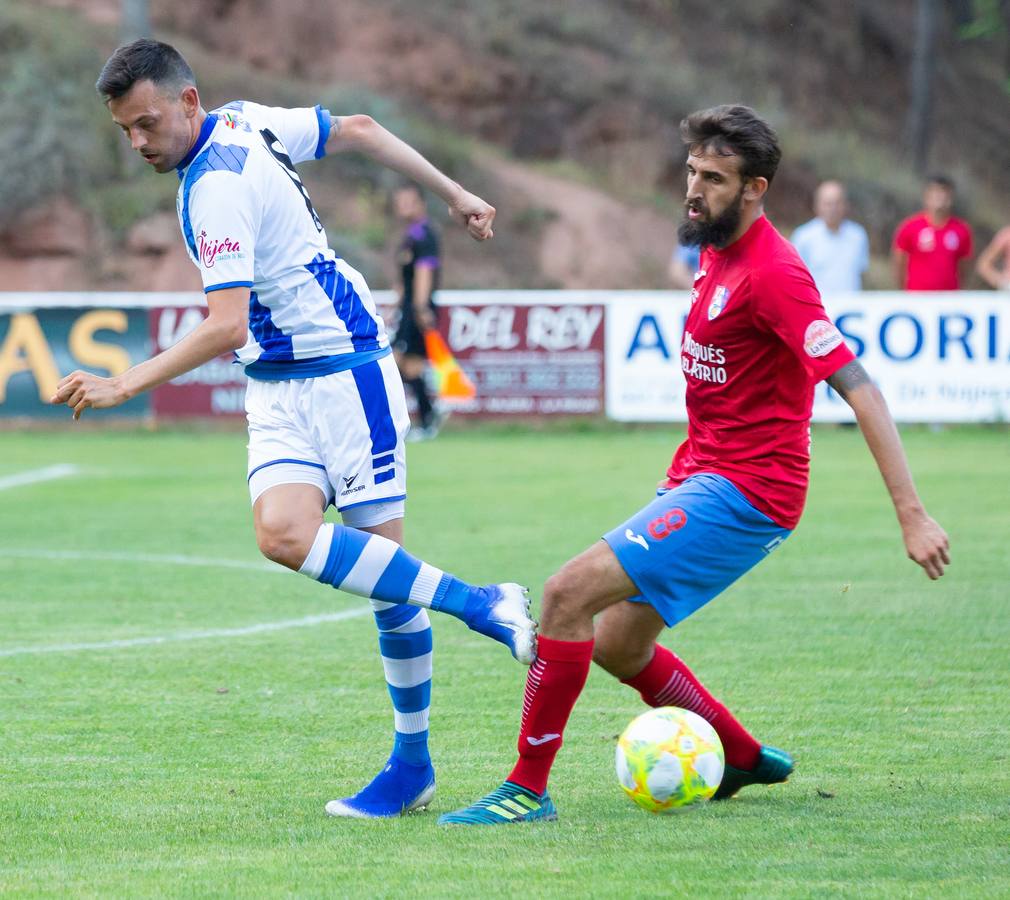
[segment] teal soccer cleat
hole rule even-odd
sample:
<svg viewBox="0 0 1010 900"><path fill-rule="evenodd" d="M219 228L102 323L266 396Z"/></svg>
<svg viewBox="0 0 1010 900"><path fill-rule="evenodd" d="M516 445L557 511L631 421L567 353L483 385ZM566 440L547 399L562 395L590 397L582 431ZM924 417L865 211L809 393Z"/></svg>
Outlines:
<svg viewBox="0 0 1010 900"><path fill-rule="evenodd" d="M785 782L796 767L792 758L786 751L762 744L757 764L753 770L745 771L726 765L722 781L711 800L729 799L744 787L753 784L772 784Z"/></svg>
<svg viewBox="0 0 1010 900"><path fill-rule="evenodd" d="M441 815L437 824L482 825L506 824L541 821L555 821L558 817L556 807L546 792L541 796L517 784L507 781L497 789L468 807Z"/></svg>

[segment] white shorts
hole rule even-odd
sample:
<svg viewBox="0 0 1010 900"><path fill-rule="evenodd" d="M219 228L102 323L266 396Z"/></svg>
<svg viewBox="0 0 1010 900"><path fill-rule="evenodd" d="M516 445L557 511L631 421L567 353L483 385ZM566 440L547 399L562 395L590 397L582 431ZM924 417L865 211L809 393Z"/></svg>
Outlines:
<svg viewBox="0 0 1010 900"><path fill-rule="evenodd" d="M392 355L348 370L312 378L277 381L247 380L246 405L249 435L248 454L248 482L253 504L271 486L294 483L315 485L342 515L345 524L364 527L402 516L406 492L405 437L409 423L402 383Z"/></svg>

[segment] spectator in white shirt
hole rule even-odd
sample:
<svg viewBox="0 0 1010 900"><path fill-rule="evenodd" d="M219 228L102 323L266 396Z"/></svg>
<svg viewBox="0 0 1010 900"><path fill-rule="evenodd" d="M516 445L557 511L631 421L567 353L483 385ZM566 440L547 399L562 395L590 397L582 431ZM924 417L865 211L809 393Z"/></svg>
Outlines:
<svg viewBox="0 0 1010 900"><path fill-rule="evenodd" d="M813 276L819 291L824 294L862 290L862 275L869 265L869 247L867 233L862 226L846 218L848 207L844 185L837 181L829 180L820 184L815 194L814 203L815 218L797 228L791 239Z"/></svg>

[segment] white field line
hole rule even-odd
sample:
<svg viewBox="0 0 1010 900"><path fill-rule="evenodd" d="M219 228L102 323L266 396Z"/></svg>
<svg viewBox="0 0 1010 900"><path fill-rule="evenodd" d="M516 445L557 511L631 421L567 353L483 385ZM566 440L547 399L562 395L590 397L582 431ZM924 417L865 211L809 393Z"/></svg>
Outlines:
<svg viewBox="0 0 1010 900"><path fill-rule="evenodd" d="M69 643L44 646L34 646L0 649L0 658L34 654L66 653L127 648L221 638L229 638L308 627L320 624L335 622L370 614L372 610L367 604L362 607L339 612L313 615L298 619L261 623L235 628L226 628L98 642Z"/></svg>
<svg viewBox="0 0 1010 900"><path fill-rule="evenodd" d="M166 565L224 568L273 573L287 573L291 571L284 567L264 560L258 561L249 561L170 554L153 554L105 551L85 551L0 548L0 558L39 559L57 561L103 561Z"/></svg>
<svg viewBox="0 0 1010 900"><path fill-rule="evenodd" d="M38 469L30 470L6 476L0 478L0 490L4 490L46 481L67 477L78 474L81 470L78 466L70 464L58 464Z"/></svg>

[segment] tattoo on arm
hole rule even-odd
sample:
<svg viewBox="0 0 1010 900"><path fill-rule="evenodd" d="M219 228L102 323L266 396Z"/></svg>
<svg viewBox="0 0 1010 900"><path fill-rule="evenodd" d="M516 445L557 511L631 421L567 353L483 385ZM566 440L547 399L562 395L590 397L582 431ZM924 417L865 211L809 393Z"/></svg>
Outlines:
<svg viewBox="0 0 1010 900"><path fill-rule="evenodd" d="M827 383L840 395L845 399L856 388L871 381L870 377L859 361L853 361L843 367L827 379Z"/></svg>

